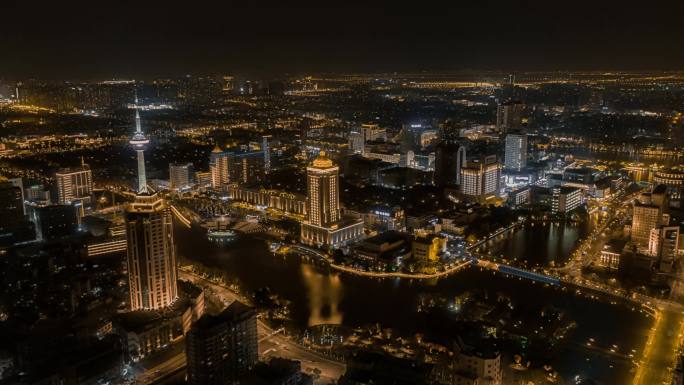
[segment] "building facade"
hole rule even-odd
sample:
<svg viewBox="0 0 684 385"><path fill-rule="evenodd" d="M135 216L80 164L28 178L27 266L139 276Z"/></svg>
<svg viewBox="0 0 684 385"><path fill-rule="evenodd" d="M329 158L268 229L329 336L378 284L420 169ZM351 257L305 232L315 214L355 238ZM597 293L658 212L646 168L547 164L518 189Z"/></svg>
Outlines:
<svg viewBox="0 0 684 385"><path fill-rule="evenodd" d="M253 184L264 180L265 173L265 162L264 151L226 152L217 147L211 152L210 159L211 187L217 189L223 189L228 183Z"/></svg>
<svg viewBox="0 0 684 385"><path fill-rule="evenodd" d="M663 216L666 205L666 200L664 196L658 192L654 193L645 193L641 194L638 200L634 202L633 209L633 213L631 231L631 240L640 247L644 248L648 247L651 237L651 231L660 227L663 223Z"/></svg>
<svg viewBox="0 0 684 385"><path fill-rule="evenodd" d="M72 205L49 205L45 206L39 206L35 208L34 213L36 220L36 231L37 239L47 241L69 236L74 234L78 227L79 211L77 207Z"/></svg>
<svg viewBox="0 0 684 385"><path fill-rule="evenodd" d="M177 277L175 248L173 238L173 224L170 210L161 197L155 194L150 195L138 195L135 202L130 205L126 213L127 245L127 256L131 310L151 310L160 309L168 306L177 298Z"/></svg>
<svg viewBox="0 0 684 385"><path fill-rule="evenodd" d="M305 216L307 213L307 201L305 196L297 194L281 191L247 187L232 183L227 186L228 197L233 200L238 201L245 202L256 206L260 206L281 211L288 213Z"/></svg>
<svg viewBox="0 0 684 385"><path fill-rule="evenodd" d="M442 142L436 148L434 172L434 183L438 186L458 185L461 181L461 170L466 164L466 147L456 142Z"/></svg>
<svg viewBox="0 0 684 385"><path fill-rule="evenodd" d="M527 135L518 133L510 133L506 135L505 144L505 155L504 166L507 170L520 171L526 167L527 163Z"/></svg>
<svg viewBox="0 0 684 385"><path fill-rule="evenodd" d="M461 168L460 189L461 194L468 198L484 201L498 197L500 192L501 172L502 166L497 160L496 156L492 155L479 160L467 163L467 165Z"/></svg>
<svg viewBox="0 0 684 385"><path fill-rule="evenodd" d="M359 154L364 155L365 147L365 142L363 133L358 131L351 131L348 136L349 145L350 153L353 154Z"/></svg>
<svg viewBox="0 0 684 385"><path fill-rule="evenodd" d="M211 188L218 189L229 182L229 177L227 153L223 151L217 146L212 150L210 156L210 160L209 165L211 177Z"/></svg>
<svg viewBox="0 0 684 385"><path fill-rule="evenodd" d="M510 131L520 129L522 126L523 104L518 101L507 101L502 103L498 104L497 108L496 125L498 132L504 134Z"/></svg>
<svg viewBox="0 0 684 385"><path fill-rule="evenodd" d="M188 385L218 385L235 384L253 368L258 363L258 345L256 312L251 308L239 302L235 301L217 316L205 315L193 325L186 337L187 381Z"/></svg>
<svg viewBox="0 0 684 385"><path fill-rule="evenodd" d="M194 184L194 178L193 167L192 163L173 163L169 165L169 184L171 189L178 191L188 189Z"/></svg>
<svg viewBox="0 0 684 385"><path fill-rule="evenodd" d="M271 135L266 135L262 136L262 144L261 148L263 153L264 165L264 173L268 174L271 170L271 161L270 146L269 142L271 138Z"/></svg>
<svg viewBox="0 0 684 385"><path fill-rule="evenodd" d="M301 225L301 241L306 244L332 248L340 246L358 239L363 235L364 224L363 219L349 217L343 218L339 201L339 168L322 150L320 154L307 169L308 212L306 221Z"/></svg>
<svg viewBox="0 0 684 385"><path fill-rule="evenodd" d="M171 212L162 197L157 194L148 192L145 170L144 151L149 141L142 132L139 113L136 107L136 130L132 138L129 142L137 154L138 189L135 201L126 208L125 221L127 245L127 266L129 281L130 307L132 311L141 310L154 310L168 308L178 296L175 246L173 238L173 226Z"/></svg>
<svg viewBox="0 0 684 385"><path fill-rule="evenodd" d="M55 174L58 196L58 203L63 204L70 204L76 201L84 201L84 203L88 203L93 192L92 173L88 165L83 165L77 168L61 169Z"/></svg>
<svg viewBox="0 0 684 385"><path fill-rule="evenodd" d="M234 183L253 184L264 180L265 170L265 159L263 151L250 151L248 152L240 152L230 153L228 157L229 163L229 179L230 183Z"/></svg>
<svg viewBox="0 0 684 385"><path fill-rule="evenodd" d="M567 187L555 187L552 191L552 213L556 214L558 213L565 214L580 207L584 203L583 196L583 191L579 188L571 187Z"/></svg>
<svg viewBox="0 0 684 385"><path fill-rule="evenodd" d="M309 222L314 225L319 226L326 226L334 223L340 220L341 214L339 200L339 168L328 158L323 151L321 155L313 161L311 165L307 168L307 187L309 203Z"/></svg>

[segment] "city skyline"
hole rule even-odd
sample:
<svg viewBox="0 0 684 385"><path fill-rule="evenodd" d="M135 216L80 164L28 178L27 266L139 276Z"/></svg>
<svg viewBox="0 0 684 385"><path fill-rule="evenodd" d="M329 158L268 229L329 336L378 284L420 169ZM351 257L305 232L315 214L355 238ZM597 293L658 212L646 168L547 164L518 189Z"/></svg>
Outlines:
<svg viewBox="0 0 684 385"><path fill-rule="evenodd" d="M684 50L684 2L630 5L618 1L557 3L534 0L404 4L377 3L240 3L106 2L30 3L11 0L0 3L0 171L0 381L1 385L65 384L104 385L684 385Z"/></svg>

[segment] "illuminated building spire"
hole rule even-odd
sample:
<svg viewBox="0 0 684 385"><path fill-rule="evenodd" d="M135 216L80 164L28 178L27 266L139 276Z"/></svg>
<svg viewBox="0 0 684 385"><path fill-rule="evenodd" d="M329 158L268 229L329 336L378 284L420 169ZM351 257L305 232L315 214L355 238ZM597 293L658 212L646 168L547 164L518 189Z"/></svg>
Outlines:
<svg viewBox="0 0 684 385"><path fill-rule="evenodd" d="M136 130L133 136L129 142L136 151L137 155L138 183L137 194L144 194L148 192L147 188L144 158L144 151L146 146L150 140L146 138L141 129L141 122L139 112L137 94L136 92L134 108L135 108L135 118Z"/></svg>

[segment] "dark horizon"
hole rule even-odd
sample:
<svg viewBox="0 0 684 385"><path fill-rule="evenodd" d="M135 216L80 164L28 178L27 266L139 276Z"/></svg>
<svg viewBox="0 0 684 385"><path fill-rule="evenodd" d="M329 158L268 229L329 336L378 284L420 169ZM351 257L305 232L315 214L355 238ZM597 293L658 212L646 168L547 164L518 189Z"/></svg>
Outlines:
<svg viewBox="0 0 684 385"><path fill-rule="evenodd" d="M272 5L248 6L233 2L180 7L160 2L148 2L140 6L132 2L96 4L85 3L28 5L19 1L6 1L0 7L5 18L0 43L4 54L0 66L0 76L7 78L85 79L102 78L145 78L186 74L241 73L262 76L277 76L287 73L360 73L480 70L526 71L571 70L678 70L684 68L684 25L677 19L684 11L684 3L671 1L637 7L613 1L597 3L582 1L569 4L553 4L537 1L482 2L444 7L426 3L410 7L396 5L368 6L359 2L330 6L308 6L304 4L288 7Z"/></svg>

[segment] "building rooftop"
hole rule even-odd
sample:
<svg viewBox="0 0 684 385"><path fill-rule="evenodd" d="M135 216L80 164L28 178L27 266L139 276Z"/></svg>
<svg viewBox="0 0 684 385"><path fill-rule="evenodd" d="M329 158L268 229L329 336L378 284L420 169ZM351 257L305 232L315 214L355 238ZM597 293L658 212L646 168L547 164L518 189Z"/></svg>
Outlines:
<svg viewBox="0 0 684 385"><path fill-rule="evenodd" d="M610 239L605 245L603 250L609 252L617 253L621 253L628 241L629 240L619 239Z"/></svg>
<svg viewBox="0 0 684 385"><path fill-rule="evenodd" d="M660 184L653 188L652 194L666 194L667 192L667 186L663 184Z"/></svg>
<svg viewBox="0 0 684 385"><path fill-rule="evenodd" d="M327 155L325 151L320 151L319 155L313 161L311 165L315 168L325 169L328 168L332 168L335 166L333 162Z"/></svg>
<svg viewBox="0 0 684 385"><path fill-rule="evenodd" d="M195 331L210 330L221 324L228 323L234 323L243 321L256 314L253 308L236 300L219 314L217 315L210 315L206 314L199 319L191 328Z"/></svg>
<svg viewBox="0 0 684 385"><path fill-rule="evenodd" d="M407 235L403 233L397 231L391 230L392 231L387 231L366 239L362 242L379 246L385 243L392 243L400 241L405 239Z"/></svg>
<svg viewBox="0 0 684 385"><path fill-rule="evenodd" d="M563 186L561 187L556 187L558 188L561 194L566 194L571 193L577 191L582 191L579 187Z"/></svg>

